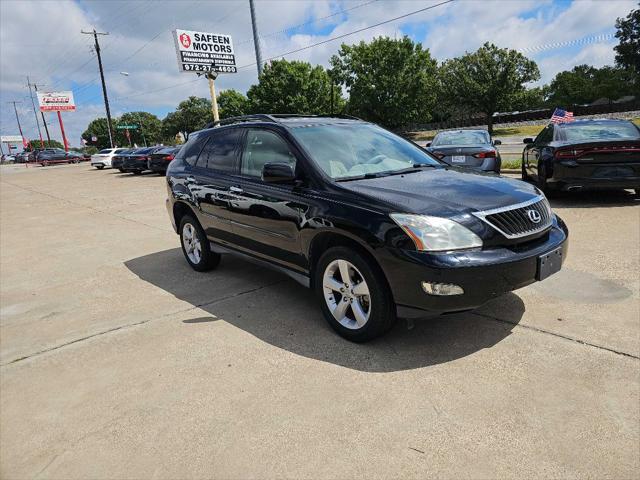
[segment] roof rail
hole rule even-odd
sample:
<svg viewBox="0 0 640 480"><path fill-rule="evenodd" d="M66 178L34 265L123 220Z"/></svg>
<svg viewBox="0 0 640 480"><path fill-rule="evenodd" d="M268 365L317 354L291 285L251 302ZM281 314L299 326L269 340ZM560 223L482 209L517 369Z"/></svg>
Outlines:
<svg viewBox="0 0 640 480"><path fill-rule="evenodd" d="M257 121L262 121L274 123L278 123L276 119L272 115L262 114L253 114L251 115L246 115L231 117L208 123L204 128L206 129L229 124L246 122Z"/></svg>
<svg viewBox="0 0 640 480"><path fill-rule="evenodd" d="M342 114L333 114L335 115L327 114L320 115L310 114L253 114L249 115L245 115L232 117L208 123L203 129L207 129L219 126L245 122L260 121L274 123L280 123L277 119L294 118L298 117L303 118L336 118L356 120L362 120L359 118L354 116Z"/></svg>
<svg viewBox="0 0 640 480"><path fill-rule="evenodd" d="M357 120L362 120L359 118L354 116L343 114L272 114L269 116L276 118L294 118L298 117L321 118L337 118Z"/></svg>

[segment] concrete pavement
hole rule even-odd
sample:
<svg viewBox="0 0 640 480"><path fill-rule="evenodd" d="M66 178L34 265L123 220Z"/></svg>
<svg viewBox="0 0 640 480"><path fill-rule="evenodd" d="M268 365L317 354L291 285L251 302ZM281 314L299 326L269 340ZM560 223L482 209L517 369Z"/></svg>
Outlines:
<svg viewBox="0 0 640 480"><path fill-rule="evenodd" d="M0 477L5 478L357 478L516 478L531 477L636 478L640 465L640 252L640 203L630 193L564 196L553 207L569 224L571 247L565 269L558 275L494 301L475 312L416 322L410 330L403 321L387 336L365 345L350 344L334 334L322 320L312 293L282 275L227 256L216 271L199 275L186 265L164 209L165 179L152 175L123 175L110 170L96 171L84 164L30 169L10 165L0 168Z"/></svg>

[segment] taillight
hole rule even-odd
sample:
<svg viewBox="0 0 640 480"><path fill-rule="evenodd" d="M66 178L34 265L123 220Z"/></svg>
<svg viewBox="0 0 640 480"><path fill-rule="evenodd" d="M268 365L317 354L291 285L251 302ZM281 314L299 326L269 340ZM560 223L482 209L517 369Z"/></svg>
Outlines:
<svg viewBox="0 0 640 480"><path fill-rule="evenodd" d="M496 152L497 151L494 150L490 151L480 152L472 155L473 157L478 158L496 158Z"/></svg>
<svg viewBox="0 0 640 480"><path fill-rule="evenodd" d="M170 161L174 159L174 155L167 155L163 157L163 161L164 160Z"/></svg>
<svg viewBox="0 0 640 480"><path fill-rule="evenodd" d="M584 149L573 149L569 150L559 150L555 152L555 157L560 159L577 157L578 156L582 155L585 151Z"/></svg>

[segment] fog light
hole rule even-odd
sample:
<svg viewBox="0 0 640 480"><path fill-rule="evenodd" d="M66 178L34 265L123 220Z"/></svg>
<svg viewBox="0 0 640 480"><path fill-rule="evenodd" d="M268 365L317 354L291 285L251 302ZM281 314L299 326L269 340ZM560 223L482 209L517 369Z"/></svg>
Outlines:
<svg viewBox="0 0 640 480"><path fill-rule="evenodd" d="M464 294L463 288L457 285L453 284L449 284L426 282L422 282L422 288L427 294L439 296L458 295Z"/></svg>

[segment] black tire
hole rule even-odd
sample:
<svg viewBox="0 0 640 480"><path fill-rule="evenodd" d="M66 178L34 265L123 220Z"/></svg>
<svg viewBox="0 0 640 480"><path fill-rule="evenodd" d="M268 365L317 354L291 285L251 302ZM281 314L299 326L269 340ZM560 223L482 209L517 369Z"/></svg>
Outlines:
<svg viewBox="0 0 640 480"><path fill-rule="evenodd" d="M117 169L122 173L125 173L124 169L120 167L120 168Z"/></svg>
<svg viewBox="0 0 640 480"><path fill-rule="evenodd" d="M544 163L538 163L537 178L537 185L540 190L547 196L549 196L549 189L547 181L547 176L546 167Z"/></svg>
<svg viewBox="0 0 640 480"><path fill-rule="evenodd" d="M138 170L134 170L131 172L135 175L141 175L142 173L143 172Z"/></svg>
<svg viewBox="0 0 640 480"><path fill-rule="evenodd" d="M346 339L355 342L365 342L373 339L387 332L396 323L396 308L387 281L379 267L355 250L345 247L335 247L326 251L320 258L315 269L314 288L321 307L322 312L329 325L339 334ZM366 282L369 293L369 317L362 327L356 328L348 328L336 320L328 306L323 285L323 278L328 266L337 260L345 260L353 265ZM351 314L353 317L353 310L349 310Z"/></svg>
<svg viewBox="0 0 640 480"><path fill-rule="evenodd" d="M197 220L190 215L185 215L181 218L179 230L180 240L183 253L185 258L191 267L196 271L203 272L211 270L217 267L221 258L220 254L211 251L209 242L202 228ZM184 237L185 233L185 227L190 224L193 228L201 246L201 254L200 259L197 263L190 257L185 246L186 241Z"/></svg>
<svg viewBox="0 0 640 480"><path fill-rule="evenodd" d="M100 170L104 169L104 165L98 165L95 167L99 170Z"/></svg>

